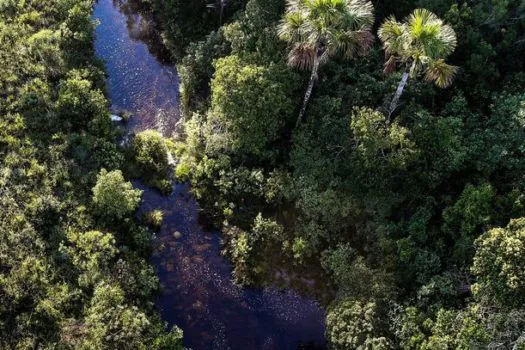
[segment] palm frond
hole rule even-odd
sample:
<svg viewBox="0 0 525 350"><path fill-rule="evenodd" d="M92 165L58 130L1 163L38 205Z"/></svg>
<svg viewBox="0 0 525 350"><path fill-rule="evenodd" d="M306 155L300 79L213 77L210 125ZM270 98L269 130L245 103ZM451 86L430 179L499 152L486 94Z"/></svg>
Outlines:
<svg viewBox="0 0 525 350"><path fill-rule="evenodd" d="M386 54L387 58L384 65L384 70L382 71L386 74L392 74L395 70L397 66L397 63L396 56Z"/></svg>
<svg viewBox="0 0 525 350"><path fill-rule="evenodd" d="M445 58L449 56L455 49L457 45L457 41L456 34L454 30L451 26L444 24L441 29L440 33L439 38L442 43L442 54L443 58Z"/></svg>
<svg viewBox="0 0 525 350"><path fill-rule="evenodd" d="M416 9L407 19L408 28L407 26L408 33L413 39L415 44L420 50L421 54L434 58L434 59L445 58L454 51L457 42L454 30L448 25L447 25L433 13L425 9Z"/></svg>
<svg viewBox="0 0 525 350"><path fill-rule="evenodd" d="M278 28L278 34L281 39L287 41L295 41L300 39L303 28L304 27L305 19L304 15L300 12L296 11L297 12L287 12L285 16L281 22Z"/></svg>
<svg viewBox="0 0 525 350"><path fill-rule="evenodd" d="M413 11L408 17L406 21L413 35L417 36L432 28L438 27L442 25L442 22L440 18L432 12L426 9L422 8L418 8Z"/></svg>
<svg viewBox="0 0 525 350"><path fill-rule="evenodd" d="M395 67L395 63L403 62L410 65L409 73L411 77L415 77L425 70L427 80L431 80L439 86L444 87L450 85L458 68L446 64L444 60L455 50L457 43L456 35L453 29L432 12L425 9L416 9L407 18L404 23L399 23L392 17L386 20L377 33L383 44L388 60L385 64L385 72L389 72Z"/></svg>
<svg viewBox="0 0 525 350"><path fill-rule="evenodd" d="M425 80L433 82L440 88L445 88L451 85L459 69L457 66L453 66L446 63L443 59L439 59L428 63L425 73Z"/></svg>
<svg viewBox="0 0 525 350"><path fill-rule="evenodd" d="M287 12L300 12L301 10L304 6L304 2L307 1L311 1L309 0L287 0L286 5Z"/></svg>
<svg viewBox="0 0 525 350"><path fill-rule="evenodd" d="M304 70L308 70L312 69L314 63L316 52L315 47L305 43L296 43L290 51L288 55L288 64L292 67L298 68Z"/></svg>
<svg viewBox="0 0 525 350"><path fill-rule="evenodd" d="M362 30L360 31L350 31L339 33L336 39L336 44L332 46L334 47L336 51L340 52L347 58L352 58L358 55L362 55L366 54L372 45L374 41L374 36L370 31L366 30Z"/></svg>
<svg viewBox="0 0 525 350"><path fill-rule="evenodd" d="M354 29L369 27L373 25L375 19L374 14L374 7L370 1L360 0L347 0L347 10L346 12L353 23Z"/></svg>
<svg viewBox="0 0 525 350"><path fill-rule="evenodd" d="M366 0L287 0L287 12L280 24L278 31L280 38L292 44L289 60L290 65L301 67L307 67L303 59L309 55L304 51L308 48L321 47L322 60L337 52L341 52L349 58L359 54L363 54L371 47L373 40L371 29L374 19L372 3Z"/></svg>
<svg viewBox="0 0 525 350"><path fill-rule="evenodd" d="M400 52L406 40L404 40L405 31L405 27L403 24L396 21L395 17L390 17L382 24L378 31L378 35L382 43L385 50L388 54L395 54Z"/></svg>

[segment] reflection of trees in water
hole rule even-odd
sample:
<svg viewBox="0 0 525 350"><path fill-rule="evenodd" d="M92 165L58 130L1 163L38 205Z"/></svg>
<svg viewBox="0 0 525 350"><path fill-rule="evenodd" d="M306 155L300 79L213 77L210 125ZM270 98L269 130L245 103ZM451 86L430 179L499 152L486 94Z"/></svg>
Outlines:
<svg viewBox="0 0 525 350"><path fill-rule="evenodd" d="M162 42L150 5L140 0L113 0L113 4L118 8L120 12L126 16L129 35L134 40L143 42L147 45L149 52L153 55L162 63L170 63L170 54Z"/></svg>

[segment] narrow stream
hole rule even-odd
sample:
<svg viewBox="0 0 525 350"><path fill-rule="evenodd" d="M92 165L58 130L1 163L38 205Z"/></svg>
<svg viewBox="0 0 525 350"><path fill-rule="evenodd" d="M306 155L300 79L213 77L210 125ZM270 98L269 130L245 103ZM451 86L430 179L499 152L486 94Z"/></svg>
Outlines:
<svg viewBox="0 0 525 350"><path fill-rule="evenodd" d="M291 291L280 291L273 289L242 289L231 282L231 267L227 259L220 255L220 233L215 230L207 231L199 222L199 207L189 191L188 185L174 185L173 195L166 197L139 182L135 182L144 192L141 210L161 209L164 214L164 222L156 240L156 251L152 260L157 270L162 287L162 293L157 302L162 318L170 324L176 324L184 330L185 345L194 349L305 349L322 348L324 344L324 312L315 301L303 298ZM179 118L178 97L178 79L176 68L162 59L162 49L155 50L153 25L147 13L141 13L131 0L99 0L95 7L94 16L101 24L97 27L96 51L98 56L105 61L108 74L108 86L113 111L129 111L133 116L128 126L132 131L154 128L168 136L172 133Z"/></svg>

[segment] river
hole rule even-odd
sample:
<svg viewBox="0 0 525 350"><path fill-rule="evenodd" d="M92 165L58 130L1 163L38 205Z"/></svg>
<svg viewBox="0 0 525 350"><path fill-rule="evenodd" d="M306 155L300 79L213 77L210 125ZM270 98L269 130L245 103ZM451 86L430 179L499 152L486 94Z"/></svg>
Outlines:
<svg viewBox="0 0 525 350"><path fill-rule="evenodd" d="M174 184L173 195L165 196L135 180L134 185L144 190L140 211L159 209L164 212L164 221L155 241L155 252L152 259L161 284L161 293L156 303L162 317L168 324L176 324L184 330L184 345L196 349L308 349L324 347L324 311L317 303L290 290L282 291L273 288L249 289L237 287L231 280L231 266L227 258L221 256L221 234L216 230L207 230L199 222L199 207L187 184ZM157 45L154 26L148 14L140 12L140 6L124 0L99 0L94 9L94 18L100 22L96 30L96 53L105 63L108 76L108 91L113 111L128 111L133 115L127 127L130 133L150 128L157 129L168 137L172 134L179 119L178 90L178 79L176 67L163 58L163 50Z"/></svg>

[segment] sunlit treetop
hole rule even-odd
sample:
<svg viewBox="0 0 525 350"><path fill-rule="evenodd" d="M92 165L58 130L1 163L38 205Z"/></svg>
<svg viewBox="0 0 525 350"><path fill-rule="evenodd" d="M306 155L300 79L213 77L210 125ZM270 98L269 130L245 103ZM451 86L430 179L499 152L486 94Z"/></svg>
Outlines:
<svg viewBox="0 0 525 350"><path fill-rule="evenodd" d="M453 53L457 44L456 35L452 27L446 24L433 13L425 9L417 9L402 22L398 22L394 17L390 17L381 26L378 32L379 37L383 44L388 59L385 64L385 72L390 73L400 66L409 71L410 75L414 77L424 71L426 80L433 82L440 88L448 87L452 82L459 68L448 64L444 60Z"/></svg>
<svg viewBox="0 0 525 350"><path fill-rule="evenodd" d="M366 53L372 44L374 40L371 30L374 21L373 6L370 2L362 0L288 0L287 5L287 11L279 27L279 35L281 39L292 43L293 47L289 55L289 65L309 70L313 64L313 60L316 49L320 50L322 59L340 53L349 58Z"/></svg>

